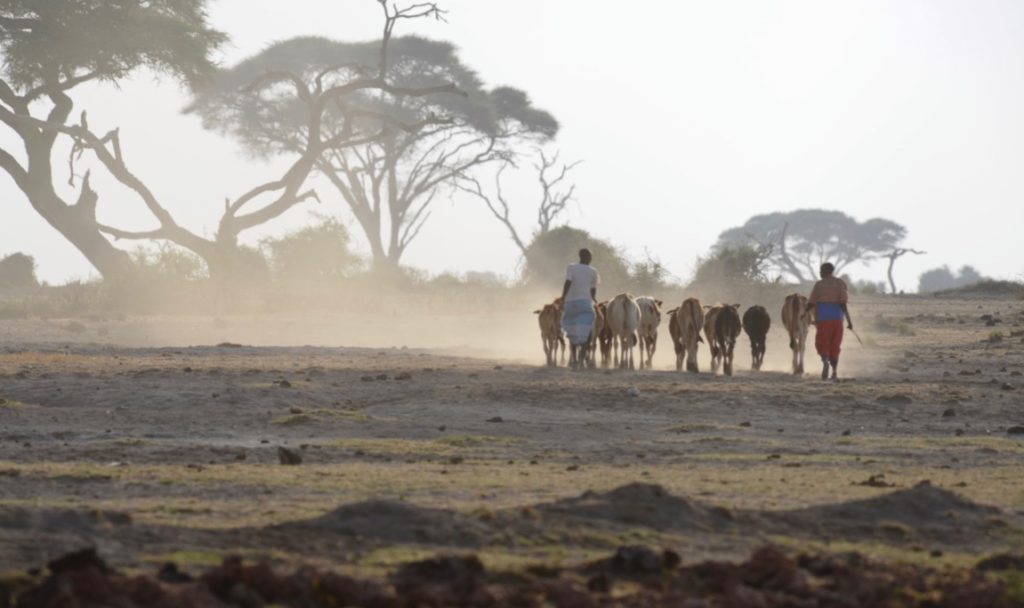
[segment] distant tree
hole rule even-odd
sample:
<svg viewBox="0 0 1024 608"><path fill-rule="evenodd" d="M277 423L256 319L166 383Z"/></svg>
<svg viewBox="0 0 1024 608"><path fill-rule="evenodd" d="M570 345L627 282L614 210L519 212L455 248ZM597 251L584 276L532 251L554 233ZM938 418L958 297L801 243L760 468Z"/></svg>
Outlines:
<svg viewBox="0 0 1024 608"><path fill-rule="evenodd" d="M565 271L567 266L578 261L578 251L582 248L589 248L593 255L593 264L601 276L602 285L598 291L612 296L612 291L624 289L631 281L629 264L615 247L606 241L592 236L586 231L566 226L562 226L537 235L527 247L525 257L524 278L527 283L556 291L565 281Z"/></svg>
<svg viewBox="0 0 1024 608"><path fill-rule="evenodd" d="M536 172L540 188L536 211L536 224L533 230L532 238L545 234L550 231L553 225L566 210L569 203L574 200L575 185L566 183L568 173L582 161L559 165L559 156L557 152L550 154L541 148L536 151L537 160L531 165ZM494 174L495 188L493 194L484 187L477 176L467 173L461 176L456 183L459 189L472 195L483 202L494 217L506 227L511 238L524 257L528 247L512 218L511 205L504 192L502 185L502 175L508 168L516 166L514 161L510 159L501 164Z"/></svg>
<svg viewBox="0 0 1024 608"><path fill-rule="evenodd" d="M766 281L765 267L772 248L765 246L756 246L742 245L735 247L716 247L706 256L698 259L696 270L694 274L693 284L749 283Z"/></svg>
<svg viewBox="0 0 1024 608"><path fill-rule="evenodd" d="M358 267L361 261L358 255L351 249L351 238L345 226L335 218L322 215L316 224L298 230L281 237L264 239L261 244L265 251L275 278L282 279L319 280L329 280L342 278Z"/></svg>
<svg viewBox="0 0 1024 608"><path fill-rule="evenodd" d="M430 127L413 130L386 128L381 138L360 145L333 149L316 161L316 169L329 181L357 221L369 245L375 271L395 272L408 246L419 234L441 189L449 187L476 167L512 159L520 142L546 140L556 133L559 125L550 114L534 107L526 93L509 87L486 88L475 72L462 63L453 44L412 36L391 39L388 28L382 41L352 43L318 38L297 38L278 43L222 73L218 85L198 92L190 109L201 116L206 127L231 134L252 152L265 157L299 151L309 136L300 108L293 99L249 96L238 86L269 70L283 72L327 86L376 71L377 78L407 89L430 87L452 82L462 95L409 96L370 91L347 98L325 116L324 129L336 133L353 127L347 117L359 116L356 128L381 121L416 125L431 120ZM389 44L387 60L377 66L383 41Z"/></svg>
<svg viewBox="0 0 1024 608"><path fill-rule="evenodd" d="M0 167L8 173L36 211L81 252L102 275L108 277L131 271L129 254L116 248L104 237L95 217L97 198L85 180L77 202L66 201L55 191L52 159L58 132L55 126L66 127L75 105L70 91L88 82L119 82L139 68L147 68L156 73L170 75L193 85L214 71L210 56L225 41L225 35L208 26L203 0L62 0L58 1L10 0L0 3L0 75L0 120L24 145L23 156L0 148Z"/></svg>
<svg viewBox="0 0 1024 608"><path fill-rule="evenodd" d="M639 295L653 294L665 287L667 279L670 274L668 270L661 262L648 253L643 261L630 263L629 289Z"/></svg>
<svg viewBox="0 0 1024 608"><path fill-rule="evenodd" d="M0 288L18 288L33 287L39 285L35 273L35 261L33 257L22 253L13 253L0 259Z"/></svg>
<svg viewBox="0 0 1024 608"><path fill-rule="evenodd" d="M878 218L860 222L841 212L817 209L802 209L784 213L780 212L754 216L743 225L722 232L716 244L718 248L743 246L770 247L771 252L768 258L771 267L798 282L805 282L816 277L821 263L828 261L835 265L837 273L853 262L864 261L893 250L906 234L906 228L892 221Z"/></svg>
<svg viewBox="0 0 1024 608"><path fill-rule="evenodd" d="M926 252L908 248L897 247L888 253L878 256L889 260L887 271L887 275L892 295L896 295L900 292L898 292L894 278L893 271L896 260L909 253L917 255L924 255Z"/></svg>
<svg viewBox="0 0 1024 608"><path fill-rule="evenodd" d="M965 265L955 274L948 266L944 266L932 269L921 274L919 278L918 292L928 293L972 285L988 279L971 266Z"/></svg>

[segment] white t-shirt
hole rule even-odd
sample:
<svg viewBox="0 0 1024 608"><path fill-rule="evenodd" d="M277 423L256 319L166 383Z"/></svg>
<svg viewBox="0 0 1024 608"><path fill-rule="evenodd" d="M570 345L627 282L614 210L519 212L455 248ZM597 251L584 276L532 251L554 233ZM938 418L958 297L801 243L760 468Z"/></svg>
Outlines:
<svg viewBox="0 0 1024 608"><path fill-rule="evenodd" d="M566 301L579 300L583 299L590 300L591 298L590 290L597 287L600 281L598 272L592 266L578 263L567 266L566 279L571 282L570 288L566 296Z"/></svg>

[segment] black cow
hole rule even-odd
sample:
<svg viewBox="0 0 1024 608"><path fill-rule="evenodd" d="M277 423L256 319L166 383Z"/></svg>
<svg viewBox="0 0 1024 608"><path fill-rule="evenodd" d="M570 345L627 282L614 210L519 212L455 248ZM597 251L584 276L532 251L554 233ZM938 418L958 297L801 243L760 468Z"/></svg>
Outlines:
<svg viewBox="0 0 1024 608"><path fill-rule="evenodd" d="M737 338L741 332L742 325L738 311L739 304L721 306L714 318L714 330L715 350L722 359L724 375L732 376L734 350Z"/></svg>
<svg viewBox="0 0 1024 608"><path fill-rule="evenodd" d="M770 316L765 308L759 305L755 305L748 308L745 312L742 319L743 329L748 336L751 344L752 360L752 370L759 371L762 367L766 350L766 337L771 324Z"/></svg>

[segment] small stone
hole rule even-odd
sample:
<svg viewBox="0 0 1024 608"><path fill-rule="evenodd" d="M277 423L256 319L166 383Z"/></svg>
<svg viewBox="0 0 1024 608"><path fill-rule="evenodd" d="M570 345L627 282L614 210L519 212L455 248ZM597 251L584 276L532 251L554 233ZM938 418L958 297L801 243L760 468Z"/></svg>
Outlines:
<svg viewBox="0 0 1024 608"><path fill-rule="evenodd" d="M393 378L397 381L406 381L412 379L412 375L407 372L402 372L398 374Z"/></svg>
<svg viewBox="0 0 1024 608"><path fill-rule="evenodd" d="M1007 429L1007 434L1015 435L1019 435L1024 434L1024 426L1020 425L1016 425Z"/></svg>
<svg viewBox="0 0 1024 608"><path fill-rule="evenodd" d="M744 421L739 424L740 427L751 427L751 423L748 421Z"/></svg>
<svg viewBox="0 0 1024 608"><path fill-rule="evenodd" d="M193 371L191 367L189 366L187 366L183 368L183 372L186 373L190 373Z"/></svg>
<svg viewBox="0 0 1024 608"><path fill-rule="evenodd" d="M852 432L850 429L849 429L842 431L842 436L850 436Z"/></svg>
<svg viewBox="0 0 1024 608"><path fill-rule="evenodd" d="M386 374L381 373L383 374L379 374L374 378L379 381L383 381L387 380L389 376Z"/></svg>
<svg viewBox="0 0 1024 608"><path fill-rule="evenodd" d="M442 432L446 430L446 425L441 425L437 427L438 432L439 431L443 431Z"/></svg>
<svg viewBox="0 0 1024 608"><path fill-rule="evenodd" d="M640 393L639 389L635 387L629 387L627 390L627 395L630 397L637 397L641 394Z"/></svg>
<svg viewBox="0 0 1024 608"><path fill-rule="evenodd" d="M286 380L281 380L277 382L277 384L280 388L291 388L292 386L290 382Z"/></svg>
<svg viewBox="0 0 1024 608"><path fill-rule="evenodd" d="M576 471L580 469L579 465L575 464L569 466L565 469L568 471Z"/></svg>
<svg viewBox="0 0 1024 608"><path fill-rule="evenodd" d="M453 456L449 458L448 462L451 464L455 465L460 464L464 462L464 458L460 456Z"/></svg>
<svg viewBox="0 0 1024 608"><path fill-rule="evenodd" d="M1007 391L1011 391L1015 390L1015 388L1012 384L1008 383L1003 383L1001 386L1001 390Z"/></svg>
<svg viewBox="0 0 1024 608"><path fill-rule="evenodd" d="M504 422L503 418L500 416L496 416L486 420L486 422L493 423L499 423Z"/></svg>
<svg viewBox="0 0 1024 608"><path fill-rule="evenodd" d="M292 466L301 464L303 460L300 454L290 449L278 446L277 451L279 459L279 463L282 465Z"/></svg>
<svg viewBox="0 0 1024 608"><path fill-rule="evenodd" d="M949 408L945 410L944 410L941 417L946 418L954 417L956 416L956 412L954 408Z"/></svg>
<svg viewBox="0 0 1024 608"><path fill-rule="evenodd" d="M292 414L301 414L305 411L300 407L293 406L289 408L289 412Z"/></svg>
<svg viewBox="0 0 1024 608"><path fill-rule="evenodd" d="M955 434L957 436L963 436L965 433L963 429L956 429Z"/></svg>

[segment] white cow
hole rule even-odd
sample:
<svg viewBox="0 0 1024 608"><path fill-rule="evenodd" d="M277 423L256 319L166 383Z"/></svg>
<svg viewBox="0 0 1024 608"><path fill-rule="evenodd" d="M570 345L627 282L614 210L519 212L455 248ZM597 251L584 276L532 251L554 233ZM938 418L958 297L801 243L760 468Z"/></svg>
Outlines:
<svg viewBox="0 0 1024 608"><path fill-rule="evenodd" d="M616 362L621 369L635 369L633 349L638 343L637 334L640 328L641 312L633 296L627 293L621 293L614 297L608 306L608 321L613 334L613 339L617 340L620 347Z"/></svg>
<svg viewBox="0 0 1024 608"><path fill-rule="evenodd" d="M663 301L646 296L636 298L636 303L640 309L639 342L641 359L640 363L641 369L645 366L645 355L646 357L646 367L651 369L653 357L657 346L658 331L661 321L661 308Z"/></svg>

